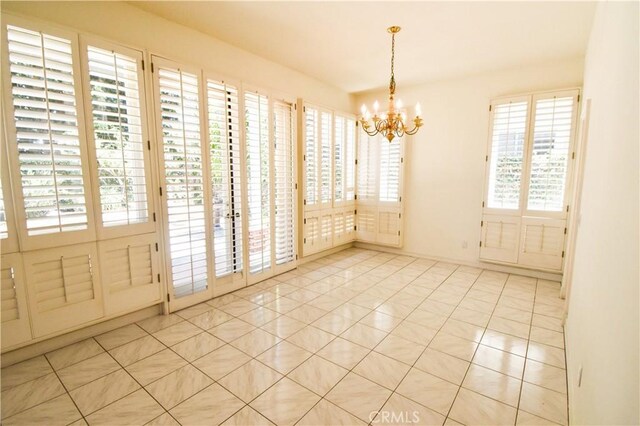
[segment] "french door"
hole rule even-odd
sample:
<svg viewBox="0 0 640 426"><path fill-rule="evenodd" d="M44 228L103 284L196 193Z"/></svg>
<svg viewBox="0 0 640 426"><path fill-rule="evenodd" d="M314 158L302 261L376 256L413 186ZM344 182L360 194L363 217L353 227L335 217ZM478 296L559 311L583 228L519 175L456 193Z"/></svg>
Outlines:
<svg viewBox="0 0 640 426"><path fill-rule="evenodd" d="M262 280L295 267L296 263L295 231L296 191L294 103L271 99L265 94L240 90L238 86L211 78L201 70L183 66L162 58L153 57L157 136L160 144L161 198L163 205L163 226L170 308L173 311Z"/></svg>

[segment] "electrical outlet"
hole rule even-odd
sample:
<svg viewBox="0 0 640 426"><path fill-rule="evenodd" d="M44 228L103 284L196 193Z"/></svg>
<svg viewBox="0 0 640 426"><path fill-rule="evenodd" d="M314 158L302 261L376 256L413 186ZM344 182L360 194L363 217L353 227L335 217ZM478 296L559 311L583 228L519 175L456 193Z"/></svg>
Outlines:
<svg viewBox="0 0 640 426"><path fill-rule="evenodd" d="M462 248L465 249L468 247L468 243L465 239L462 243Z"/></svg>
<svg viewBox="0 0 640 426"><path fill-rule="evenodd" d="M582 378L583 374L583 366L581 365L578 372L577 385L579 387L581 387Z"/></svg>

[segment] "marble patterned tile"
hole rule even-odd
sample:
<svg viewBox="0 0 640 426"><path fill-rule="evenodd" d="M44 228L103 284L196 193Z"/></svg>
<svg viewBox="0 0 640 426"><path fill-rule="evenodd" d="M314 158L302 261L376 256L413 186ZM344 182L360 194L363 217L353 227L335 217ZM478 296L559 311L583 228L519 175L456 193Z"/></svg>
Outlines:
<svg viewBox="0 0 640 426"><path fill-rule="evenodd" d="M565 354L564 350L556 347L550 346L535 342L529 342L529 347L527 353L527 358L530 359L560 368L566 369Z"/></svg>
<svg viewBox="0 0 640 426"><path fill-rule="evenodd" d="M219 308L221 310L229 314L237 317L261 306L246 300L240 299L242 300L237 300L223 306Z"/></svg>
<svg viewBox="0 0 640 426"><path fill-rule="evenodd" d="M213 383L211 379L192 365L186 365L146 386L146 390L167 410L169 410L181 402L202 390Z"/></svg>
<svg viewBox="0 0 640 426"><path fill-rule="evenodd" d="M503 306L498 306L495 310L493 314L494 317L499 317L519 322L525 324L532 324L532 313L530 312Z"/></svg>
<svg viewBox="0 0 640 426"><path fill-rule="evenodd" d="M112 357L116 359L121 365L125 367L163 350L167 348L165 346L152 336L148 335L148 336L138 339L109 351Z"/></svg>
<svg viewBox="0 0 640 426"><path fill-rule="evenodd" d="M339 337L332 341L326 346L316 353L326 359L347 369L351 369L367 355L370 351L369 349L361 346Z"/></svg>
<svg viewBox="0 0 640 426"><path fill-rule="evenodd" d="M463 388L458 394L449 414L449 417L463 424L512 425L515 423L516 415L516 409L504 404L479 394Z"/></svg>
<svg viewBox="0 0 640 426"><path fill-rule="evenodd" d="M444 416L428 408L397 393L393 393L383 408L379 411L378 415L373 422L373 424L391 425L396 426L412 424L413 425L442 425L445 419Z"/></svg>
<svg viewBox="0 0 640 426"><path fill-rule="evenodd" d="M188 425L216 425L221 423L230 417L244 406L244 403L224 388L217 384L213 384L170 410L170 414L178 420L181 424Z"/></svg>
<svg viewBox="0 0 640 426"><path fill-rule="evenodd" d="M144 386L162 377L187 364L185 360L169 349L167 349L153 355L126 367L126 370L139 382Z"/></svg>
<svg viewBox="0 0 640 426"><path fill-rule="evenodd" d="M223 341L206 332L203 332L175 345L170 348L187 361L192 362L220 347L226 345Z"/></svg>
<svg viewBox="0 0 640 426"><path fill-rule="evenodd" d="M2 391L10 388L46 375L53 372L50 364L44 356L40 356L3 368L1 372L1 387Z"/></svg>
<svg viewBox="0 0 640 426"><path fill-rule="evenodd" d="M299 426L317 426L321 425L344 426L366 426L366 423L344 410L332 403L322 398L296 425Z"/></svg>
<svg viewBox="0 0 640 426"><path fill-rule="evenodd" d="M352 342L367 348L372 349L385 338L388 334L381 330L370 327L361 323L357 323L341 334L341 337Z"/></svg>
<svg viewBox="0 0 640 426"><path fill-rule="evenodd" d="M247 403L263 392L283 377L281 374L256 360L251 360L223 378L218 381L219 384Z"/></svg>
<svg viewBox="0 0 640 426"><path fill-rule="evenodd" d="M329 401L340 407L351 414L366 422L370 421L371 412L378 410L384 405L391 393L391 391L354 373L350 373L345 377L324 397Z"/></svg>
<svg viewBox="0 0 640 426"><path fill-rule="evenodd" d="M291 380L285 377L249 404L275 424L279 425L293 425L300 419L320 400L319 396L308 390Z"/></svg>
<svg viewBox="0 0 640 426"><path fill-rule="evenodd" d="M144 426L180 426L180 425L169 413L165 412L165 413L157 417L151 421L145 424L147 425Z"/></svg>
<svg viewBox="0 0 640 426"><path fill-rule="evenodd" d="M442 352L427 348L415 364L416 368L458 385L462 383L470 363Z"/></svg>
<svg viewBox="0 0 640 426"><path fill-rule="evenodd" d="M537 327L544 328L558 332L564 332L563 325L563 320L560 318L556 318L542 315L533 313L532 325Z"/></svg>
<svg viewBox="0 0 640 426"><path fill-rule="evenodd" d="M448 334L468 340L476 342L480 342L485 331L484 327L479 327L469 323L449 318L441 328L440 331Z"/></svg>
<svg viewBox="0 0 640 426"><path fill-rule="evenodd" d="M126 326L125 326L100 335L95 337L95 339L105 350L109 350L145 336L148 334L147 332L135 324L131 324Z"/></svg>
<svg viewBox="0 0 640 426"><path fill-rule="evenodd" d="M123 370L119 370L115 372L68 392L84 416L86 416L115 401L131 393L140 388L139 384Z"/></svg>
<svg viewBox="0 0 640 426"><path fill-rule="evenodd" d="M183 318L175 314L163 315L161 314L156 316L145 319L138 322L137 323L139 326L149 333L154 333L168 327L176 324L185 320Z"/></svg>
<svg viewBox="0 0 640 426"><path fill-rule="evenodd" d="M530 328L529 324L526 324L508 319L503 318L495 316L493 316L488 325L488 329L500 332L506 334L524 339L529 339L529 332Z"/></svg>
<svg viewBox="0 0 640 426"><path fill-rule="evenodd" d="M406 339L396 336L393 332L374 348L374 351L380 353L409 365L413 365L422 353L426 347Z"/></svg>
<svg viewBox="0 0 640 426"><path fill-rule="evenodd" d="M480 366L472 364L465 377L462 387L491 398L514 407L518 407L519 393L522 382L520 380Z"/></svg>
<svg viewBox="0 0 640 426"><path fill-rule="evenodd" d="M272 302L265 304L264 307L275 311L281 314L285 314L302 305L302 302L297 301L284 297L280 297Z"/></svg>
<svg viewBox="0 0 640 426"><path fill-rule="evenodd" d="M433 339L430 343L429 348L437 350L467 361L471 361L478 345L476 342L471 341L440 332Z"/></svg>
<svg viewBox="0 0 640 426"><path fill-rule="evenodd" d="M67 425L82 419L82 416L67 393L61 395L17 414L2 420L2 424L7 426L20 425Z"/></svg>
<svg viewBox="0 0 640 426"><path fill-rule="evenodd" d="M289 373L288 377L309 389L319 395L323 396L348 373L348 370L324 359L316 355L314 355L306 361Z"/></svg>
<svg viewBox="0 0 640 426"><path fill-rule="evenodd" d="M454 400L458 390L458 386L415 368L412 368L397 388L396 392L441 414L446 415Z"/></svg>
<svg viewBox="0 0 640 426"><path fill-rule="evenodd" d="M391 334L424 346L428 345L438 332L437 330L418 324L406 321L404 321L394 329Z"/></svg>
<svg viewBox="0 0 640 426"><path fill-rule="evenodd" d="M233 319L213 328L209 329L208 332L222 340L228 343L256 329L256 327L248 323L237 318Z"/></svg>
<svg viewBox="0 0 640 426"><path fill-rule="evenodd" d="M482 366L519 379L522 377L524 369L525 358L484 345L479 345L472 361L474 364Z"/></svg>
<svg viewBox="0 0 640 426"><path fill-rule="evenodd" d="M325 331L311 326L307 326L286 339L288 341L310 352L315 353L325 346L335 338L335 336Z"/></svg>
<svg viewBox="0 0 640 426"><path fill-rule="evenodd" d="M559 393L530 383L524 382L522 388L519 409L559 424L563 425L567 425L567 399L565 394Z"/></svg>
<svg viewBox="0 0 640 426"><path fill-rule="evenodd" d="M224 323L234 318L230 315L222 311L213 308L193 317L188 319L189 322L204 330L207 330Z"/></svg>
<svg viewBox="0 0 640 426"><path fill-rule="evenodd" d="M106 426L119 425L125 426L135 424L143 424L154 419L164 412L163 408L142 388L132 393L95 412L87 417L89 424L94 425L102 425Z"/></svg>
<svg viewBox="0 0 640 426"><path fill-rule="evenodd" d="M461 307L457 307L451 315L451 318L469 323L475 325L479 327L486 327L492 314L474 311Z"/></svg>
<svg viewBox="0 0 640 426"><path fill-rule="evenodd" d="M263 307L259 307L244 314L238 317L238 318L255 326L259 327L279 317L281 315L273 310Z"/></svg>
<svg viewBox="0 0 640 426"><path fill-rule="evenodd" d="M287 313L286 315L297 320L305 323L310 324L327 314L328 312L324 310L305 304Z"/></svg>
<svg viewBox="0 0 640 426"><path fill-rule="evenodd" d="M491 330L486 330L482 340L481 344L514 354L520 356L524 357L527 352L528 340L519 338L495 331Z"/></svg>
<svg viewBox="0 0 640 426"><path fill-rule="evenodd" d="M526 363L524 377L524 381L565 394L567 393L567 382L566 371L563 369L528 359Z"/></svg>
<svg viewBox="0 0 640 426"><path fill-rule="evenodd" d="M307 324L289 317L285 316L279 316L273 320L261 326L262 329L283 339L285 339L294 334L298 331L307 326Z"/></svg>
<svg viewBox="0 0 640 426"><path fill-rule="evenodd" d="M539 417L522 410L518 410L516 424L518 426L557 426L558 424L545 419Z"/></svg>
<svg viewBox="0 0 640 426"><path fill-rule="evenodd" d="M181 322L163 329L157 332L153 333L153 336L162 343L167 346L172 346L202 332L202 329L186 321Z"/></svg>
<svg viewBox="0 0 640 426"><path fill-rule="evenodd" d="M54 372L46 375L22 384L13 387L1 392L2 418L9 417L56 397L65 393L65 389Z"/></svg>
<svg viewBox="0 0 640 426"><path fill-rule="evenodd" d="M208 311L214 308L206 303L201 303L178 311L177 310L176 314L184 319L189 319Z"/></svg>
<svg viewBox="0 0 640 426"><path fill-rule="evenodd" d="M282 341L257 357L256 359L277 371L285 375L301 364L314 354L305 350L300 347L286 341Z"/></svg>
<svg viewBox="0 0 640 426"><path fill-rule="evenodd" d="M251 357L241 351L230 345L225 345L200 358L193 362L193 365L202 371L214 380L218 380L251 360Z"/></svg>
<svg viewBox="0 0 640 426"><path fill-rule="evenodd" d="M560 332L553 331L548 329L532 326L530 336L529 338L531 341L540 343L555 347L560 349L564 349L564 334Z"/></svg>
<svg viewBox="0 0 640 426"><path fill-rule="evenodd" d="M338 314L334 312L331 312L312 323L313 326L329 333L336 335L338 335L345 331L354 324L357 322L344 316Z"/></svg>
<svg viewBox="0 0 640 426"><path fill-rule="evenodd" d="M232 344L231 345L253 357L258 355L272 347L282 340L278 337L260 329L256 329L229 343Z"/></svg>
<svg viewBox="0 0 640 426"><path fill-rule="evenodd" d="M246 406L224 422L221 426L275 426L268 419L258 412L249 406Z"/></svg>
<svg viewBox="0 0 640 426"><path fill-rule="evenodd" d="M377 311L374 311L369 314L361 319L360 322L361 323L379 330L389 333L397 326L402 322L402 320L385 314Z"/></svg>
<svg viewBox="0 0 640 426"><path fill-rule="evenodd" d="M410 368L409 366L379 353L372 351L351 371L391 390L396 388Z"/></svg>
<svg viewBox="0 0 640 426"><path fill-rule="evenodd" d="M105 351L94 339L87 339L82 341L48 353L47 352L46 356L52 367L56 370L64 368Z"/></svg>
<svg viewBox="0 0 640 426"><path fill-rule="evenodd" d="M122 367L107 353L100 354L65 368L58 371L58 376L68 391L88 383L96 379L118 370Z"/></svg>

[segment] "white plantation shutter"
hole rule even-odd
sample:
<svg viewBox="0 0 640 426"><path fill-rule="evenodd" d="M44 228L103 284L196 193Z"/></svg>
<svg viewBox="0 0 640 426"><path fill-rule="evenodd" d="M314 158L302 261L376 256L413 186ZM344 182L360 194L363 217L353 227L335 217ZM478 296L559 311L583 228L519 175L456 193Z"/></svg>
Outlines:
<svg viewBox="0 0 640 426"><path fill-rule="evenodd" d="M24 253L24 264L29 292L29 300L34 336L38 337L85 323L103 316L102 293L99 275L97 248L95 243L89 243Z"/></svg>
<svg viewBox="0 0 640 426"><path fill-rule="evenodd" d="M326 249L332 247L333 241L333 221L331 212L323 212L320 217L320 230L321 248Z"/></svg>
<svg viewBox="0 0 640 426"><path fill-rule="evenodd" d="M13 26L7 25L7 35L10 81L15 131L15 150L18 162L24 215L26 222L26 235L30 237L63 232L87 230L90 225L90 214L86 197L89 193L85 165L83 133L79 129L81 121L78 115L78 98L79 77L76 71L77 44L69 39Z"/></svg>
<svg viewBox="0 0 640 426"><path fill-rule="evenodd" d="M356 217L355 210L350 209L345 212L345 229L344 238L345 242L355 241L356 231Z"/></svg>
<svg viewBox="0 0 640 426"><path fill-rule="evenodd" d="M523 101L516 101L493 105L492 109L493 119L492 124L489 178L487 201L487 208L519 210L520 193L525 147L525 141L528 123L528 101Z"/></svg>
<svg viewBox="0 0 640 426"><path fill-rule="evenodd" d="M356 222L357 220L357 228L356 237L358 241L371 242L376 242L377 238L377 207L373 206L358 204L357 209Z"/></svg>
<svg viewBox="0 0 640 426"><path fill-rule="evenodd" d="M334 178L334 205L343 202L345 199L345 154L346 118L335 114L334 123L334 143L333 158L334 170L333 174Z"/></svg>
<svg viewBox="0 0 640 426"><path fill-rule="evenodd" d="M323 207L331 207L333 187L332 186L332 157L331 153L332 149L332 114L329 112L321 111L320 116L320 147L319 151L320 159L320 202Z"/></svg>
<svg viewBox="0 0 640 426"><path fill-rule="evenodd" d="M399 202L400 184L401 150L402 138L396 138L390 143L383 137L378 138L379 144L379 191L378 198L379 202L384 202L395 203Z"/></svg>
<svg viewBox="0 0 640 426"><path fill-rule="evenodd" d="M157 303L160 299L160 287L158 263L158 240L156 234L147 234L99 242L99 252L102 275L102 283L105 288L107 315L123 312Z"/></svg>
<svg viewBox="0 0 640 426"><path fill-rule="evenodd" d="M148 223L149 219L150 193L150 166L146 136L146 120L144 106L144 82L141 68L142 52L126 49L125 53L93 46L86 46L88 73L88 97L92 113L92 124L97 166L97 183L100 199L102 226L106 228Z"/></svg>
<svg viewBox="0 0 640 426"><path fill-rule="evenodd" d="M568 96L534 99L535 103L533 109L533 134L528 196L527 210L540 211L561 212L564 208L564 198L567 179L568 167L575 117L575 96Z"/></svg>
<svg viewBox="0 0 640 426"><path fill-rule="evenodd" d="M295 164L293 132L293 104L281 101L274 101L273 106L274 134L274 197L275 209L274 213L275 219L274 241L275 247L275 265L281 265L295 260L295 227L294 218L296 214L294 201L295 197Z"/></svg>
<svg viewBox="0 0 640 426"><path fill-rule="evenodd" d="M266 96L252 92L245 92L244 96L245 108L245 137L248 209L247 213L249 266L249 273L256 274L267 271L271 268L271 241L270 168L269 113L268 115L269 102Z"/></svg>
<svg viewBox="0 0 640 426"><path fill-rule="evenodd" d="M205 187L203 143L201 138L199 92L199 79L196 74L168 66L158 65L156 72L157 77L156 88L159 111L159 122L162 138L162 168L164 174L166 213L168 232L167 239L171 270L171 280L176 298L207 290L208 269L207 260L208 247L207 226L205 215Z"/></svg>
<svg viewBox="0 0 640 426"><path fill-rule="evenodd" d="M340 211L338 212L334 212L333 217L333 222L334 220L333 227L334 231L333 240L336 245L340 244L344 241L345 237L345 211Z"/></svg>
<svg viewBox="0 0 640 426"><path fill-rule="evenodd" d="M2 328L2 348L5 349L14 345L30 340L32 337L25 288L25 283L22 260L22 254L16 253L1 256L0 265L1 303L0 307Z"/></svg>
<svg viewBox="0 0 640 426"><path fill-rule="evenodd" d="M521 218L507 215L484 215L482 223L482 237L480 249L480 259L508 262L513 263L517 262L518 256L518 248L520 237L520 228Z"/></svg>
<svg viewBox="0 0 640 426"><path fill-rule="evenodd" d="M319 167L318 146L319 124L319 114L318 110L308 105L304 107L304 133L305 137L304 142L304 172L305 192L304 201L305 209L310 209L316 206L319 201Z"/></svg>
<svg viewBox="0 0 640 426"><path fill-rule="evenodd" d="M555 270L561 269L562 257L564 246L565 235L564 231L566 222L562 219L534 218L523 218L521 244L519 258L519 262L523 265Z"/></svg>
<svg viewBox="0 0 640 426"><path fill-rule="evenodd" d="M8 239L9 235L7 219L4 201L4 194L1 182L0 183L0 240Z"/></svg>
<svg viewBox="0 0 640 426"><path fill-rule="evenodd" d="M303 227L304 237L303 242L305 255L317 252L321 249L320 230L320 217L317 215L308 215L304 220Z"/></svg>
<svg viewBox="0 0 640 426"><path fill-rule="evenodd" d="M358 204L364 201L377 202L377 193L376 189L377 181L377 177L380 171L378 165L379 144L377 140L364 134L359 138L358 147L357 190Z"/></svg>
<svg viewBox="0 0 640 426"><path fill-rule="evenodd" d="M355 197L356 169L355 161L356 155L356 129L355 120L351 118L346 119L345 134L344 156L345 162L344 170L345 190L345 199L348 201L353 201Z"/></svg>
<svg viewBox="0 0 640 426"><path fill-rule="evenodd" d="M230 274L242 271L243 267L242 215L241 198L242 193L241 182L242 171L240 147L240 123L238 99L238 90L234 87L219 81L207 80L209 136L213 210L213 230L215 269L217 278Z"/></svg>

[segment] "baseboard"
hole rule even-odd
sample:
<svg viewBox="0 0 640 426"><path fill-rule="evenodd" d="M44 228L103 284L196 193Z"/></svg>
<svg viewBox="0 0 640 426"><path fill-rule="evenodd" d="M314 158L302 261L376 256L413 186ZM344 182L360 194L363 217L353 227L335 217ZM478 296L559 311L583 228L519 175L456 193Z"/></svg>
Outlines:
<svg viewBox="0 0 640 426"><path fill-rule="evenodd" d="M162 313L162 304L158 304L127 314L88 326L62 335L50 338L30 344L26 346L0 354L0 364L3 368L14 364L49 352L83 340L142 320Z"/></svg>
<svg viewBox="0 0 640 426"><path fill-rule="evenodd" d="M369 243L355 242L353 246L360 248L374 250L396 254L429 259L479 268L494 271L520 275L541 279L561 282L562 278L562 274L555 273L536 270L519 267L503 265L478 261L470 261L420 253L410 252L400 248L387 247Z"/></svg>
<svg viewBox="0 0 640 426"><path fill-rule="evenodd" d="M354 246L354 242L350 242L345 244L329 249L312 254L299 259L298 262L298 266L304 265L306 263L311 262L316 260L341 251L350 248Z"/></svg>

